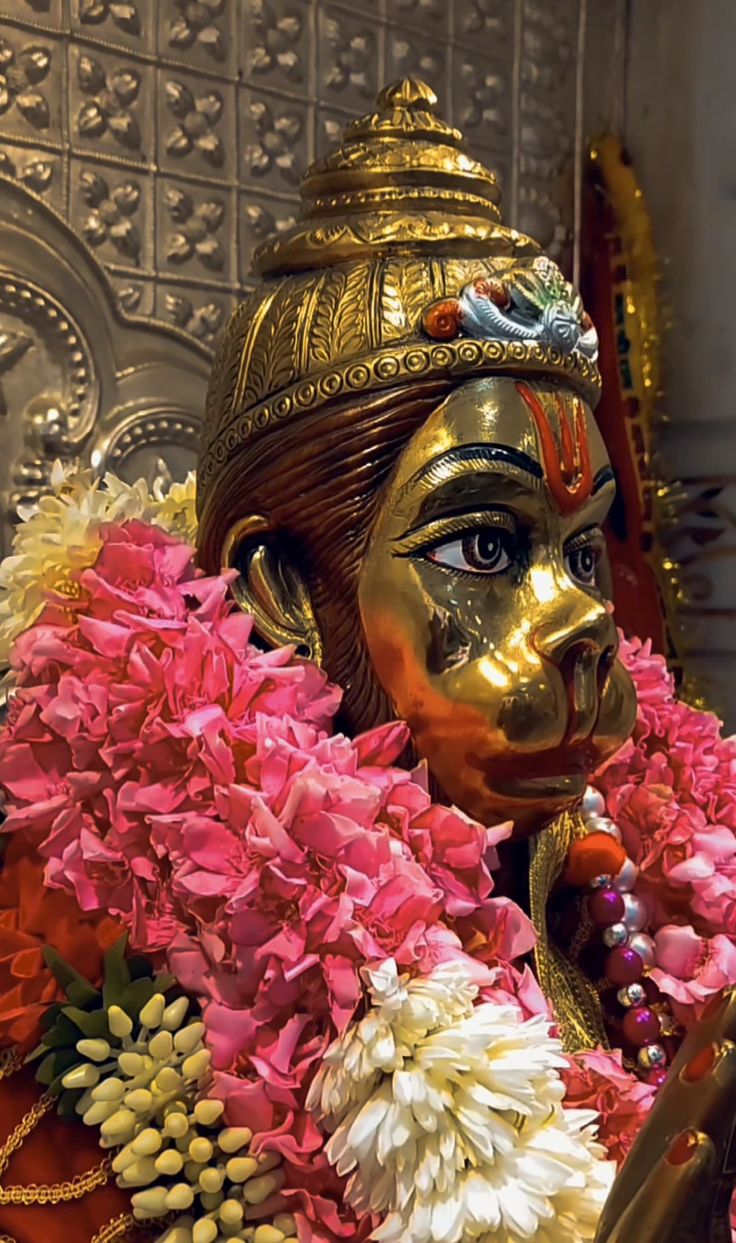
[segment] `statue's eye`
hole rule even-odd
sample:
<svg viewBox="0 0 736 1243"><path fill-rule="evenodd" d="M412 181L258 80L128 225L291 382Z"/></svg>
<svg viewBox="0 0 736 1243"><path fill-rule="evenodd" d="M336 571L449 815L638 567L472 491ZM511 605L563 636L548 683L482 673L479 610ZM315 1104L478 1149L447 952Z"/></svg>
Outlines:
<svg viewBox="0 0 736 1243"><path fill-rule="evenodd" d="M601 532L597 529L585 533L568 544L566 551L566 566L569 574L574 580L584 586L595 586L598 568L603 549Z"/></svg>
<svg viewBox="0 0 736 1243"><path fill-rule="evenodd" d="M516 542L513 534L506 530L488 527L467 532L461 537L438 544L428 550L425 554L430 561L453 570L476 574L497 575L506 571L513 563Z"/></svg>

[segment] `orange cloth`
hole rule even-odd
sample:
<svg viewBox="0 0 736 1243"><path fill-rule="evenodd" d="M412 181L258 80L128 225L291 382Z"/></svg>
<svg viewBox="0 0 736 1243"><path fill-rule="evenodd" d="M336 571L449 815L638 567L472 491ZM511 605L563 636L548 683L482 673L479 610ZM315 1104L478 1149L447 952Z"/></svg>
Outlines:
<svg viewBox="0 0 736 1243"><path fill-rule="evenodd" d="M82 912L73 897L60 890L46 889L43 884L44 861L38 857L31 842L21 833L15 833L7 842L0 872L0 1047L19 1046L25 1053L37 1043L41 1016L48 1005L63 996L42 956L43 945L50 945L91 982L96 983L101 979L103 953L115 943L123 932L121 926L110 917Z"/></svg>
<svg viewBox="0 0 736 1243"><path fill-rule="evenodd" d="M17 1047L24 1054L40 1039L40 1019L46 1007L63 996L42 956L42 947L49 943L84 976L97 984L101 978L103 953L121 936L122 928L109 917L82 913L73 898L61 891L46 889L43 884L43 861L38 858L31 842L20 832L7 840L0 876L0 1048ZM110 1182L75 1201L53 1205L0 1205L0 1231L20 1243L89 1243L98 1231L112 1219L130 1211L130 1196ZM12 1157L8 1168L0 1177L1 1186L64 1182L99 1165L105 1154L98 1146L98 1132L74 1120L64 1121L50 1111ZM4 1142L44 1091L35 1081L34 1067L26 1067L0 1082L0 1142Z"/></svg>
<svg viewBox="0 0 736 1243"><path fill-rule="evenodd" d="M0 1205L0 1231L20 1243L89 1243L100 1229L112 1219L130 1211L130 1194L116 1187L112 1181L74 1201L52 1205ZM66 1181L97 1166L105 1155L98 1145L96 1129L88 1128L78 1122L59 1120L55 1113L48 1113L11 1159L7 1170L0 1180L2 1187ZM3 1143L14 1127L38 1100L42 1090L35 1082L32 1068L25 1069L0 1082L0 1136Z"/></svg>

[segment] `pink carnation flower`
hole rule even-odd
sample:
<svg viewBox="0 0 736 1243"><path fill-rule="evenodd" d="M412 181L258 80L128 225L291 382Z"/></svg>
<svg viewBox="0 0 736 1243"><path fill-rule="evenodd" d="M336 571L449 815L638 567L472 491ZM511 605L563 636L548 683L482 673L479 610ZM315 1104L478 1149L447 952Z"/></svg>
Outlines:
<svg viewBox="0 0 736 1243"><path fill-rule="evenodd" d="M640 867L640 888L646 895L654 918L653 931L670 924L692 921L698 935L736 937L736 742L721 737L720 722L712 714L701 712L675 700L673 680L660 656L652 654L650 644L622 638L621 655L633 677L638 695L638 717L632 740L600 773L597 781L606 797L608 814L621 826L625 847Z"/></svg>
<svg viewBox="0 0 736 1243"><path fill-rule="evenodd" d="M660 929L655 936L655 954L656 964L651 973L652 978L662 992L670 998L673 1011L680 1021L688 1025L701 1016L711 997L736 982L736 949L730 937L718 935L708 938L699 936L691 925L680 926L670 925Z"/></svg>
<svg viewBox="0 0 736 1243"><path fill-rule="evenodd" d="M570 1107L595 1110L600 1116L599 1137L611 1157L620 1167L626 1158L653 1103L656 1093L656 1088L638 1080L624 1069L620 1052L609 1052L600 1049L578 1054L571 1058L569 1069L563 1073L566 1089L565 1104Z"/></svg>

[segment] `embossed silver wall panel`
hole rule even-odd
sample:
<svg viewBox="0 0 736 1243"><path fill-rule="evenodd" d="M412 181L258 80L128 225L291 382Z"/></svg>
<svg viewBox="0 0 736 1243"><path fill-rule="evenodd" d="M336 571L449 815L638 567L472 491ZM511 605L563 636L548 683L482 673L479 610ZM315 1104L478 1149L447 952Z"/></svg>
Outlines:
<svg viewBox="0 0 736 1243"><path fill-rule="evenodd" d="M125 368L134 337L123 321L132 315L144 341L146 323L164 356L166 336L154 323L169 325L172 360L191 347L191 375L203 376L214 339L248 282L251 249L271 230L286 227L296 210L298 178L305 164L334 141L345 119L370 106L380 86L398 75L418 74L434 85L446 114L463 129L474 152L499 172L504 188L507 218L534 235L570 268L575 221L576 134L580 134L584 26L588 0L183 0L0 0L0 175L28 193L30 231L52 232L26 260L33 270L18 271L6 228L0 234L0 261L9 274L44 287L43 245L57 247L65 225L88 269L100 306L112 291L104 313L117 344L116 368ZM15 495L42 486L52 451L103 462L109 450L110 401L120 402L120 393L98 383L99 353L94 331L79 348L92 379L84 434L39 434L39 409L53 371L50 347L27 344L16 304L0 293L0 375L5 393L0 439L5 465L0 482L7 506ZM191 427L201 411L203 379L193 386L186 419L168 419L165 443L140 411L135 451L125 469L159 471L161 455L178 474L195 452ZM73 405L56 374L54 393ZM71 322L74 308L62 305L58 313ZM58 213L45 215L37 199ZM150 394L158 410L164 394Z"/></svg>

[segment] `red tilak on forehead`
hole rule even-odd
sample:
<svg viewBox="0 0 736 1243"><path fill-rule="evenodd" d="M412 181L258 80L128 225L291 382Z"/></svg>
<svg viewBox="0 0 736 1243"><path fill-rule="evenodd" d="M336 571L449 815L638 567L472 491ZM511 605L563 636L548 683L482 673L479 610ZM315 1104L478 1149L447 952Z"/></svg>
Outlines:
<svg viewBox="0 0 736 1243"><path fill-rule="evenodd" d="M561 394L555 394L560 430L560 443L556 439L547 414L537 395L525 383L517 382L516 388L531 413L538 431L541 445L545 475L551 493L562 515L571 514L590 498L593 483L585 411L579 398L575 398L574 413L574 423L572 427Z"/></svg>

